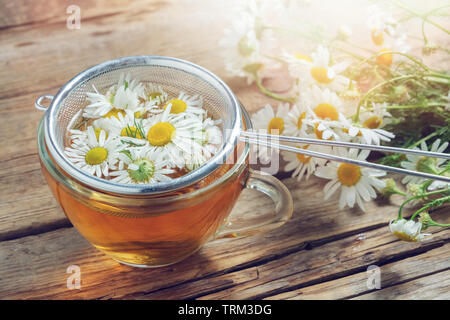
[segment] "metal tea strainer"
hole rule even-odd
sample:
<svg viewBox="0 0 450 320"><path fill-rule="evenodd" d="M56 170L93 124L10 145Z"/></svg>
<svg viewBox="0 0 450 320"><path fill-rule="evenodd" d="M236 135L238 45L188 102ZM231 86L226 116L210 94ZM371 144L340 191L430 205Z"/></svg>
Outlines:
<svg viewBox="0 0 450 320"><path fill-rule="evenodd" d="M46 111L45 118L45 140L50 154L58 165L69 175L83 183L101 190L122 194L154 194L178 189L192 184L207 176L224 163L231 154L239 141L271 147L315 157L354 164L367 167L443 181L450 182L449 177L414 171L346 158L278 144L272 141L283 141L348 147L417 155L450 159L450 155L446 154L426 151L333 141L281 136L263 135L244 130L241 123L242 115L239 102L228 86L214 74L207 70L190 62L174 58L157 56L133 56L108 61L92 67L80 73L64 85L55 96L43 95L36 100L36 108ZM162 86L169 95L176 96L181 90L190 95L198 94L203 97L204 106L213 117L222 120L223 145L215 156L198 169L172 181L146 185L128 185L116 183L90 175L73 165L66 157L64 151L68 139L67 131L79 117L87 102L87 92L92 92L93 85L102 93L117 82L122 73L129 73L132 78L137 78L142 82L147 82ZM41 104L45 98L52 100L48 108ZM251 123L247 123L247 128L251 128Z"/></svg>

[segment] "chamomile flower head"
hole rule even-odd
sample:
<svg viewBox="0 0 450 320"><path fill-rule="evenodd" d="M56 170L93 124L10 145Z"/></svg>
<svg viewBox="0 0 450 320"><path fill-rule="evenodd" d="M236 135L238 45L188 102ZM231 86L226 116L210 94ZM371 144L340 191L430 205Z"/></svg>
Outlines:
<svg viewBox="0 0 450 320"><path fill-rule="evenodd" d="M368 7L369 17L367 21L367 25L371 32L371 37L374 44L378 46L382 46L385 41L384 34L394 36L396 28L398 24L397 20L393 17L391 13L381 10L377 5L373 5Z"/></svg>
<svg viewBox="0 0 450 320"><path fill-rule="evenodd" d="M260 52L260 42L257 36L256 24L256 20L254 16L247 12L244 11L239 14L239 18L233 20L232 29L228 28L224 30L224 37L220 40L219 45L225 61L225 69L232 75L247 78L247 81L250 85L255 79L255 74L262 66L262 58Z"/></svg>
<svg viewBox="0 0 450 320"><path fill-rule="evenodd" d="M356 202L362 210L365 211L363 200L366 201L376 198L376 194L375 189L384 188L385 182L378 179L386 174L385 172L368 168L361 167L355 164L341 163L331 161L326 166L318 168L315 173L316 176L331 180L324 186L325 200L329 198L340 189L339 204L341 210L347 205L352 209ZM338 155L343 157L365 161L371 151L363 150L359 152L355 149L348 150L341 148L336 149Z"/></svg>
<svg viewBox="0 0 450 320"><path fill-rule="evenodd" d="M274 110L270 104L268 104L262 109L252 115L252 122L254 130L260 133L266 133L276 135L283 135L285 128L285 122L287 118L289 111L289 103L284 104L280 103L276 112ZM277 149L267 147L262 145L257 145L257 151L258 157L266 161L272 158L272 152Z"/></svg>
<svg viewBox="0 0 450 320"><path fill-rule="evenodd" d="M145 134L142 127L143 119L136 118L133 111L126 110L124 116L121 112L116 117L106 118L102 118L98 119L93 122L94 127L107 131L107 133L119 137L124 138L145 139Z"/></svg>
<svg viewBox="0 0 450 320"><path fill-rule="evenodd" d="M121 160L126 164L126 169L111 172L109 176L114 177L110 180L118 183L131 184L145 184L171 181L171 177L167 176L175 172L173 169L168 168L168 161L162 159L162 155L155 152L148 146L126 149L122 151L119 156Z"/></svg>
<svg viewBox="0 0 450 320"><path fill-rule="evenodd" d="M416 222L411 220L407 220L403 218L396 220L392 220L389 225L390 230L394 235L404 241L411 242L423 241L427 237L432 235L430 234L421 234L422 228L422 223L419 221Z"/></svg>
<svg viewBox="0 0 450 320"><path fill-rule="evenodd" d="M368 128L363 125L353 123L351 120L347 119L343 122L343 126L342 130L338 131L341 140L368 144L371 145L379 145L383 141L388 142L396 136L393 133L379 128Z"/></svg>
<svg viewBox="0 0 450 320"><path fill-rule="evenodd" d="M298 63L289 65L289 71L292 77L298 80L297 91L302 92L306 88L312 85L318 86L321 88L327 88L338 93L349 86L350 80L346 77L339 74L346 70L349 65L349 61L344 61L330 66L330 55L328 49L320 45L315 52L311 55L311 63L307 58L301 59L297 59Z"/></svg>
<svg viewBox="0 0 450 320"><path fill-rule="evenodd" d="M124 114L124 110L141 111L142 106L142 102L140 98L144 96L144 87L136 80L130 80L128 75L121 74L118 84L109 88L105 95L102 94L93 86L95 93L87 93L87 100L91 103L85 107L83 114L84 118L93 118L104 117L109 118L113 116L117 117L118 112Z"/></svg>
<svg viewBox="0 0 450 320"><path fill-rule="evenodd" d="M168 160L171 164L180 168L184 167L184 163L182 153L192 154L197 153L202 153L202 147L198 142L202 137L202 122L196 117L184 117L183 114L171 114L172 104L169 104L162 113L154 116L145 120L144 125L145 135L152 150L162 154L164 160Z"/></svg>
<svg viewBox="0 0 450 320"><path fill-rule="evenodd" d="M202 118L206 113L205 109L202 108L203 104L202 98L198 95L190 96L181 91L177 98L166 101L164 105L164 109L171 105L171 109L170 114L181 114L189 116L193 115Z"/></svg>
<svg viewBox="0 0 450 320"><path fill-rule="evenodd" d="M163 88L159 85L157 85L149 83L150 84L147 84L144 90L144 96L147 104L153 106L159 106L166 102L168 99L168 95Z"/></svg>
<svg viewBox="0 0 450 320"><path fill-rule="evenodd" d="M285 129L285 120L289 112L289 103L284 104L280 103L276 112L274 110L270 104L268 104L262 109L252 115L252 122L254 129L265 133L282 135Z"/></svg>
<svg viewBox="0 0 450 320"><path fill-rule="evenodd" d="M306 180L308 180L311 174L315 172L316 168L325 165L326 160L320 158L308 156L308 155L290 152L282 151L281 154L283 158L287 163L284 169L287 172L293 170L292 177L296 177L299 182L303 176L306 176ZM330 152L331 148L325 146L313 145L302 144L302 145L297 144L296 147L305 150L318 152L325 153Z"/></svg>
<svg viewBox="0 0 450 320"><path fill-rule="evenodd" d="M407 38L406 34L402 34L394 38L389 42L391 43L386 43L381 50L379 50L376 58L376 62L380 65L387 67L389 67L394 63L394 58L399 60L407 58L397 55L391 52L399 52L404 54L411 50L411 46L406 42Z"/></svg>
<svg viewBox="0 0 450 320"><path fill-rule="evenodd" d="M308 127L308 119L310 119L312 111L303 103L294 104L288 113L285 120L285 132L284 130L285 135L301 137L306 135L306 131Z"/></svg>
<svg viewBox="0 0 450 320"><path fill-rule="evenodd" d="M392 123L392 116L387 110L387 103L376 103L372 102L372 110L363 112L360 115L360 120L363 127L370 129L377 129L382 128L386 125Z"/></svg>
<svg viewBox="0 0 450 320"><path fill-rule="evenodd" d="M406 160L400 163L401 167L410 170L436 174L443 170L442 165L448 160L440 158L434 158L430 157L408 154L406 156ZM420 148L413 148L416 150L431 151L432 152L443 153L447 148L450 142L445 142L441 144L441 140L437 138L431 146L430 150L427 145L424 141L421 143ZM420 184L426 180L425 178L407 175L402 179L402 183L407 184L413 183L414 184Z"/></svg>
<svg viewBox="0 0 450 320"><path fill-rule="evenodd" d="M87 134L85 139L79 139L73 140L71 146L65 148L65 153L68 159L76 166L87 173L101 177L109 177L110 169L114 169L117 162L118 148L116 140L111 136L107 138L105 131L101 131L98 138L93 127L89 126L87 129Z"/></svg>

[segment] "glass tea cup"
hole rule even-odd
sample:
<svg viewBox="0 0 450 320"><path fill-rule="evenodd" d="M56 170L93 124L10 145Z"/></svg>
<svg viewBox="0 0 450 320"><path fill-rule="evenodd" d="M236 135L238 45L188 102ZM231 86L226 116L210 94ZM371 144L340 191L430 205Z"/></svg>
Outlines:
<svg viewBox="0 0 450 320"><path fill-rule="evenodd" d="M77 230L95 247L121 263L138 267L157 267L173 264L186 258L195 252L208 240L229 237L238 237L271 230L284 224L292 215L293 205L291 196L287 188L276 177L249 169L250 146L242 142L238 143L233 153L233 161L228 161L200 181L176 191L169 191L152 195L132 195L115 193L98 189L76 180L57 165L49 153L45 139L44 129L45 123L41 120L38 130L38 149L43 173L52 192L68 218ZM262 192L273 200L275 208L272 214L244 219L238 215L229 216L242 190L247 188ZM250 126L250 121L246 112L241 106L243 116L242 123L243 127Z"/></svg>

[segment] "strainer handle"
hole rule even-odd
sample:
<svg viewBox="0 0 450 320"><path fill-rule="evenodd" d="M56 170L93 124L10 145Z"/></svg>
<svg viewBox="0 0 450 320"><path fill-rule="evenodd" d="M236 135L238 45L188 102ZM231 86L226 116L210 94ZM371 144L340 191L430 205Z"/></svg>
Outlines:
<svg viewBox="0 0 450 320"><path fill-rule="evenodd" d="M54 97L53 95L45 94L46 95L42 95L36 99L35 104L36 109L40 110L41 111L46 111L48 107L41 104L44 99L50 100L50 102L52 101Z"/></svg>
<svg viewBox="0 0 450 320"><path fill-rule="evenodd" d="M279 227L289 220L292 215L293 209L293 201L290 193L286 186L278 179L264 172L251 170L249 177L245 185L245 188L259 191L270 197L273 201L275 205L275 211L267 215L258 215L254 217L246 219L240 219L231 217L229 221L225 225L216 235L214 239L231 238L246 236L275 229Z"/></svg>

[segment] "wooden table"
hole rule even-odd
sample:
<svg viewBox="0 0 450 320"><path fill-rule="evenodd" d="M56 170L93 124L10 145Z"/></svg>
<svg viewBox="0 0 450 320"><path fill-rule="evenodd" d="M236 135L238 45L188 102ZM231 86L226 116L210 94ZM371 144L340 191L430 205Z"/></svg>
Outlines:
<svg viewBox="0 0 450 320"><path fill-rule="evenodd" d="M120 265L92 247L71 225L51 194L41 173L37 152L36 131L38 123L43 114L34 108L34 100L44 93L54 94L67 80L87 67L115 57L145 54L167 55L190 60L211 70L227 82L249 111L253 112L271 100L262 95L255 86L247 86L245 81L227 76L217 44L225 26L230 25L230 1L167 1L79 0L70 2L81 7L81 30L66 29L66 2L56 0L46 1L3 1L0 5L0 124L0 298L5 299L306 299L421 299L450 298L450 230L433 230L433 239L422 243L402 243L389 232L387 224L396 214L399 198L393 198L391 203L380 200L368 204L366 214L358 210L338 210L337 201L323 201L322 189L325 182L315 178L299 183L286 175L278 175L293 193L294 211L292 219L278 230L245 238L210 241L197 253L181 263L158 269L137 269ZM265 213L273 209L270 200L254 192L244 191L232 214ZM81 289L69 290L66 286L70 264L81 267ZM381 289L369 289L367 268L372 265L379 266L381 274ZM448 209L438 216L441 221L449 220Z"/></svg>

